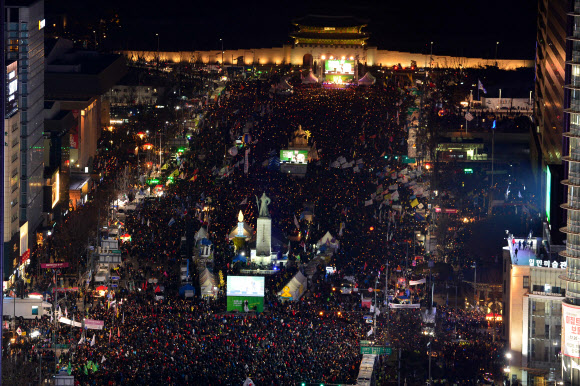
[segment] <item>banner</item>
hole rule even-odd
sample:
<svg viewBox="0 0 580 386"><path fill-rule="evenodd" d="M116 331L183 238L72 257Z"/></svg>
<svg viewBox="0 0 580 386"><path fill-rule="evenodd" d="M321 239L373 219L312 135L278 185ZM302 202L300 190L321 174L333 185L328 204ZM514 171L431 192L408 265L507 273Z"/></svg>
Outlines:
<svg viewBox="0 0 580 386"><path fill-rule="evenodd" d="M74 321L74 322L71 320L65 317L60 317L58 322L69 325L76 327L82 327L82 323Z"/></svg>
<svg viewBox="0 0 580 386"><path fill-rule="evenodd" d="M562 313L563 327L562 336L563 340L562 349L563 354L569 357L576 358L580 358L580 307L571 305L564 302L562 302Z"/></svg>
<svg viewBox="0 0 580 386"><path fill-rule="evenodd" d="M418 309L420 308L420 304L419 303L415 304L401 304L389 303L389 307L393 309Z"/></svg>
<svg viewBox="0 0 580 386"><path fill-rule="evenodd" d="M45 268L49 269L56 268L67 268L69 267L69 263L67 262L63 263L43 263L41 264L41 268Z"/></svg>
<svg viewBox="0 0 580 386"><path fill-rule="evenodd" d="M86 319L84 320L85 328L90 329L98 330L102 330L104 326L104 321L100 320Z"/></svg>
<svg viewBox="0 0 580 386"><path fill-rule="evenodd" d="M410 286L414 285L425 284L426 282L426 278L422 278L424 279L416 280L410 280L409 283Z"/></svg>

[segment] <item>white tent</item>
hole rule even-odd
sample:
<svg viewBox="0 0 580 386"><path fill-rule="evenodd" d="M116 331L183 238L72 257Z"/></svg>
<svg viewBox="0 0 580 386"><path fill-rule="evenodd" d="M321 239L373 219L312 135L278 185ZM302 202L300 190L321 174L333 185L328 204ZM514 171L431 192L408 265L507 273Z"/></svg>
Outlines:
<svg viewBox="0 0 580 386"><path fill-rule="evenodd" d="M317 247L319 248L324 245L325 245L334 249L338 249L339 247L339 242L328 230L325 235L317 242Z"/></svg>
<svg viewBox="0 0 580 386"><path fill-rule="evenodd" d="M208 296L214 297L217 295L214 291L214 287L216 287L216 283L214 275L206 268L200 275L200 279L201 297Z"/></svg>
<svg viewBox="0 0 580 386"><path fill-rule="evenodd" d="M307 287L307 278L300 272L298 272L283 288L282 290L278 291L278 294L282 300L291 300L295 301L299 300L306 291Z"/></svg>
<svg viewBox="0 0 580 386"><path fill-rule="evenodd" d="M376 78L369 72L367 72L358 82L359 85L368 86L372 85L376 82Z"/></svg>
<svg viewBox="0 0 580 386"><path fill-rule="evenodd" d="M208 234L205 228L203 227L201 227L196 233L194 238L196 242L200 240L208 237Z"/></svg>
<svg viewBox="0 0 580 386"><path fill-rule="evenodd" d="M303 78L302 81L303 84L313 84L318 83L318 78L315 77L311 69L311 71L308 74L308 75Z"/></svg>

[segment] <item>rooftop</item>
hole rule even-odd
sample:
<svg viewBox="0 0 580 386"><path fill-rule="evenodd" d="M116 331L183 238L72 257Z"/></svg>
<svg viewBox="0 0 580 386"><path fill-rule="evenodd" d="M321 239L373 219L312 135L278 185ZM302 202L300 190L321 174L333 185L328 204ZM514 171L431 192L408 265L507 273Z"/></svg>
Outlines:
<svg viewBox="0 0 580 386"><path fill-rule="evenodd" d="M338 16L316 15L308 15L303 17L299 18L293 20L293 24L297 25L323 27L339 27L337 28L345 27L364 26L368 24L368 21L351 16Z"/></svg>

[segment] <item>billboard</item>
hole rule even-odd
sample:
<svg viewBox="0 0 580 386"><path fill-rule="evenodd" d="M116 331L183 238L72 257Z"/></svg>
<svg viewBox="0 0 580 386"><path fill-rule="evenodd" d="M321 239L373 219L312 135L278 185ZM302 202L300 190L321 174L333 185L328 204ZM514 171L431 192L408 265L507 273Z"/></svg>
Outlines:
<svg viewBox="0 0 580 386"><path fill-rule="evenodd" d="M259 312L263 312L264 306L264 297L255 297L233 296L227 296L227 311L250 312L248 311Z"/></svg>
<svg viewBox="0 0 580 386"><path fill-rule="evenodd" d="M264 297L264 277L260 276L227 276L227 296L258 297Z"/></svg>
<svg viewBox="0 0 580 386"><path fill-rule="evenodd" d="M308 156L308 150L280 150L280 162L287 162L299 164L307 164Z"/></svg>
<svg viewBox="0 0 580 386"><path fill-rule="evenodd" d="M354 60L327 60L325 63L325 73L328 75L335 74L350 75L354 75L354 68L355 64Z"/></svg>
<svg viewBox="0 0 580 386"><path fill-rule="evenodd" d="M552 185L551 177L551 173L549 165L546 165L546 192L545 196L546 202L545 200L546 219L549 224L550 222L550 217L551 213L550 209L551 201L551 183Z"/></svg>
<svg viewBox="0 0 580 386"><path fill-rule="evenodd" d="M18 110L18 89L17 66L18 62L14 61L6 66L6 83L7 85L5 107L6 118L8 118L15 114Z"/></svg>
<svg viewBox="0 0 580 386"><path fill-rule="evenodd" d="M250 312L248 311L263 312L264 304L264 288L265 278L260 276L227 276L227 311Z"/></svg>
<svg viewBox="0 0 580 386"><path fill-rule="evenodd" d="M562 353L566 356L574 358L580 358L580 307L571 305L564 302L562 302Z"/></svg>
<svg viewBox="0 0 580 386"><path fill-rule="evenodd" d="M59 171L56 171L54 175L53 173L51 192L51 208L55 207L59 200L59 195L60 191L59 186L60 181L59 180Z"/></svg>

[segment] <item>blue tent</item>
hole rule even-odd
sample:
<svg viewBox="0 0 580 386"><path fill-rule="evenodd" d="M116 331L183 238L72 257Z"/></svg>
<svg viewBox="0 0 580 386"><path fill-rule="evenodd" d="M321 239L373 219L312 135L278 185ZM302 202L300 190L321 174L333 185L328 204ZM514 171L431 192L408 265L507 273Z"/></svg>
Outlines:
<svg viewBox="0 0 580 386"><path fill-rule="evenodd" d="M180 287L179 291L179 295L183 297L184 295L185 297L185 291L194 291L195 294L195 289L191 284L187 284L181 287Z"/></svg>
<svg viewBox="0 0 580 386"><path fill-rule="evenodd" d="M245 263L247 262L247 258L245 256L239 255L237 257L236 255L236 259L235 257L232 262L234 263L239 262L240 262L240 261Z"/></svg>

